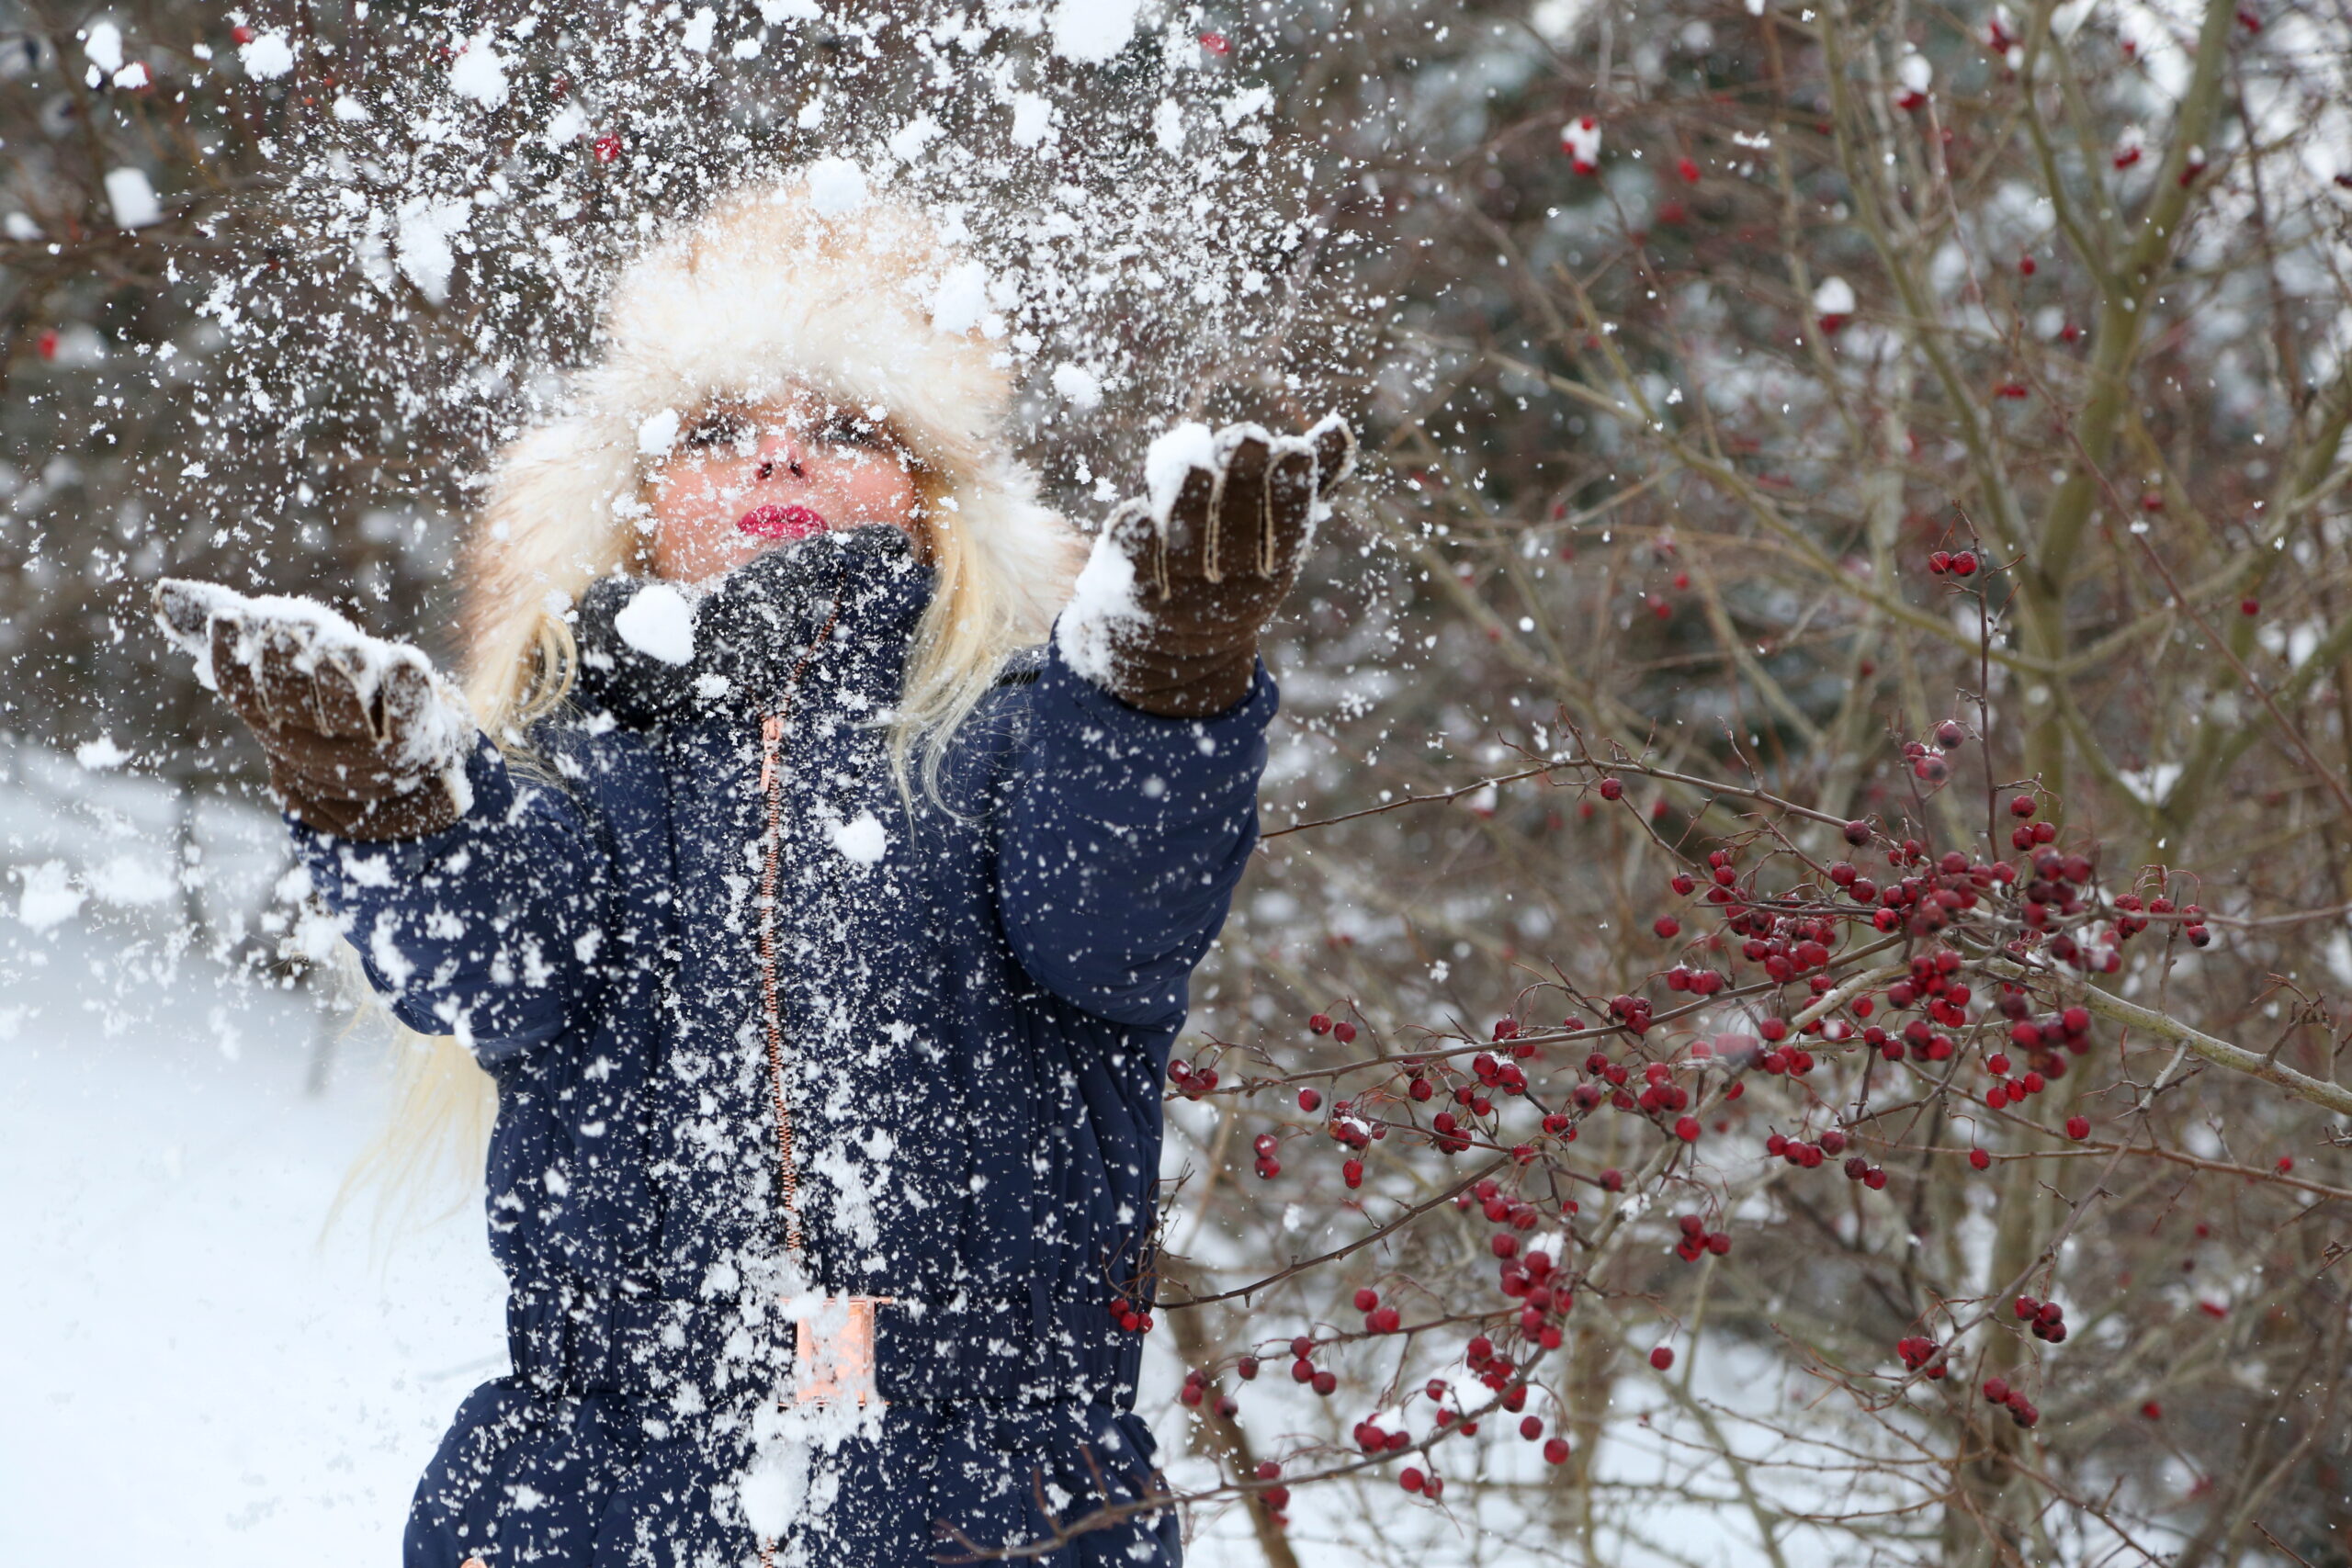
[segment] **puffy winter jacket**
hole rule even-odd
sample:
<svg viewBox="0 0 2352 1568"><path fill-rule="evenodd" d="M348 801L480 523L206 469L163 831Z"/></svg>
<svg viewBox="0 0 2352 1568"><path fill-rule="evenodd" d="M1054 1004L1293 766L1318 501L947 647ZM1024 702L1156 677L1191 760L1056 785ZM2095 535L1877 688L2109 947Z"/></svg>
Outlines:
<svg viewBox="0 0 2352 1568"><path fill-rule="evenodd" d="M571 711L535 728L529 768L482 741L469 762L474 805L454 828L415 842L363 846L294 829L317 891L346 921L372 981L413 1028L458 1035L496 1079L499 1109L486 1169L490 1242L509 1278L512 1372L472 1392L419 1486L407 1531L407 1568L524 1564L922 1564L939 1552L1028 1541L1150 1486L1154 1443L1132 1408L1149 1270L1163 1076L1193 968L1217 931L1257 833L1254 796L1276 692L1261 666L1247 700L1209 721L1165 720L1127 707L1043 649L1011 665L939 756L939 799L894 784L883 727L933 581L895 528L824 535L743 567L695 609L693 661L665 665L613 631L637 581L601 582L580 613L583 668ZM876 1297L878 1423L833 1448L774 1436L797 1349L779 1292ZM1142 1511L1076 1536L1043 1561L1058 1565L1177 1563L1176 1521Z"/></svg>

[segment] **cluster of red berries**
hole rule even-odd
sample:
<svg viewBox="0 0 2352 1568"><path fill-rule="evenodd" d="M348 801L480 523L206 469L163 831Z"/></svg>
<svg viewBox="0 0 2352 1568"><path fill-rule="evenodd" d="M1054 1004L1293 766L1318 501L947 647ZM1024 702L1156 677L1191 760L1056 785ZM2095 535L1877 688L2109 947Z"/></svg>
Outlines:
<svg viewBox="0 0 2352 1568"><path fill-rule="evenodd" d="M1198 1407L1208 1402L1209 1378L1206 1372L1198 1369L1190 1370L1180 1392L1180 1402L1190 1407ZM1231 1417L1238 1412L1238 1403L1229 1394L1218 1393L1212 1406L1220 1416Z"/></svg>
<svg viewBox="0 0 2352 1568"><path fill-rule="evenodd" d="M2021 1427L2030 1428L2038 1424L2040 1412L2021 1391L2012 1389L2004 1379L1996 1376L1986 1379L1983 1386L1984 1396L1988 1403L2006 1407L2014 1422Z"/></svg>
<svg viewBox="0 0 2352 1568"><path fill-rule="evenodd" d="M1386 1334L1397 1332L1401 1325L1399 1310L1392 1305L1383 1305L1377 1291L1368 1286L1355 1291L1354 1303L1357 1310L1363 1314L1366 1331L1376 1334Z"/></svg>
<svg viewBox="0 0 2352 1568"><path fill-rule="evenodd" d="M1482 1334L1472 1337L1465 1348L1465 1362L1484 1386L1499 1394L1503 1409L1515 1413L1523 1407L1526 1396L1526 1384L1512 1381L1519 1368L1510 1358L1499 1353L1489 1337ZM1475 1432L1475 1424L1464 1423L1464 1435ZM1450 1412L1441 1412L1440 1424L1447 1424Z"/></svg>
<svg viewBox="0 0 2352 1568"><path fill-rule="evenodd" d="M1500 1269L1498 1285L1503 1295L1521 1303L1518 1326L1524 1337L1545 1350L1557 1349L1564 1340L1559 1322L1573 1307L1573 1295L1566 1281L1557 1276L1549 1253L1534 1247L1517 1259L1505 1258Z"/></svg>
<svg viewBox="0 0 2352 1568"><path fill-rule="evenodd" d="M1728 1233L1709 1230L1702 1217L1695 1214L1683 1214L1677 1220L1682 1236L1675 1249L1676 1255L1687 1262L1696 1262L1706 1254L1725 1255L1731 1248L1732 1239Z"/></svg>
<svg viewBox="0 0 2352 1568"><path fill-rule="evenodd" d="M1964 549L1958 552L1934 551L1928 556L1928 570L1937 575L1951 574L1964 577L1971 576L1979 569L1979 558L1973 550Z"/></svg>
<svg viewBox="0 0 2352 1568"><path fill-rule="evenodd" d="M1385 1451L1400 1452L1413 1446L1410 1434L1404 1430L1385 1431L1378 1424L1375 1416L1356 1423L1351 1434L1359 1448L1368 1454L1377 1454Z"/></svg>
<svg viewBox="0 0 2352 1568"><path fill-rule="evenodd" d="M1298 1336L1292 1340L1290 1346L1293 1356L1291 1373L1294 1382L1312 1387L1317 1394L1329 1397L1337 1387L1337 1375L1328 1369L1317 1369L1313 1360L1314 1341L1308 1336Z"/></svg>
<svg viewBox="0 0 2352 1568"><path fill-rule="evenodd" d="M1767 1156L1780 1158L1794 1168L1806 1169L1818 1168L1826 1158L1843 1153L1849 1142L1845 1133L1833 1128L1824 1130L1815 1141L1793 1140L1775 1132L1767 1138L1764 1145ZM1856 1155L1848 1160L1845 1169L1849 1179L1863 1180L1874 1190L1883 1189L1886 1181L1884 1172Z"/></svg>
<svg viewBox="0 0 2352 1568"><path fill-rule="evenodd" d="M1148 1312L1141 1311L1122 1297L1114 1297L1110 1307L1111 1315L1121 1329L1132 1333L1148 1333L1154 1325L1154 1320Z"/></svg>
<svg viewBox="0 0 2352 1568"><path fill-rule="evenodd" d="M1358 1031L1353 1023L1344 1021L1334 1021L1329 1015L1317 1012L1308 1018L1309 1032L1317 1035L1329 1034L1340 1044L1351 1043L1356 1038Z"/></svg>
<svg viewBox="0 0 2352 1568"><path fill-rule="evenodd" d="M1182 1059L1171 1060L1169 1069L1169 1077L1188 1099L1196 1100L1215 1089L1218 1081L1218 1075L1215 1067L1204 1067L1196 1070L1187 1062Z"/></svg>
<svg viewBox="0 0 2352 1568"><path fill-rule="evenodd" d="M1282 1168L1277 1158L1278 1140L1272 1132L1262 1132L1256 1135L1253 1144L1256 1173L1261 1179L1272 1179L1280 1175Z"/></svg>
<svg viewBox="0 0 2352 1568"><path fill-rule="evenodd" d="M2018 1319L2027 1322L2034 1337L2052 1345L2064 1342L2067 1333L2063 1307L2055 1302L2043 1302L2030 1296L2018 1296L2013 1305Z"/></svg>
<svg viewBox="0 0 2352 1568"><path fill-rule="evenodd" d="M1946 1377L1949 1368L1942 1355L1942 1348L1934 1338L1922 1336L1903 1337L1896 1345L1898 1355L1908 1371L1921 1373L1930 1380L1939 1380Z"/></svg>
<svg viewBox="0 0 2352 1568"><path fill-rule="evenodd" d="M1713 995L1723 989L1728 982L1726 976L1716 971L1701 969L1695 970L1680 964L1666 973L1664 981L1669 991L1703 997Z"/></svg>
<svg viewBox="0 0 2352 1568"><path fill-rule="evenodd" d="M2149 923L2147 917L2177 914L2181 917L2182 935L2193 945L2201 949L2211 943L2211 931L2203 922L2204 910L2195 903L2175 906L2171 899L2160 895L2143 900L2134 893L2117 896L2114 904L2120 913L2116 922L2119 937L2129 938L2144 931Z"/></svg>
<svg viewBox="0 0 2352 1568"><path fill-rule="evenodd" d="M1288 1522L1285 1512L1291 1499L1290 1488L1278 1483L1265 1486L1260 1494L1274 1525L1278 1528L1285 1528ZM1262 1483L1278 1483L1283 1472L1279 1461L1267 1460L1259 1461L1255 1469L1256 1479Z"/></svg>
<svg viewBox="0 0 2352 1568"><path fill-rule="evenodd" d="M1652 1025L1654 1008L1647 998L1630 994L1621 994L1612 998L1608 1005L1611 1017L1636 1037L1644 1035Z"/></svg>
<svg viewBox="0 0 2352 1568"><path fill-rule="evenodd" d="M1931 937L1945 928L1956 916L1974 908L1995 885L2007 886L2015 880L2016 871L2005 862L1979 864L1957 850L1932 858L1926 845L1909 839L1889 852L1890 868L1899 871L1907 866L1915 869L1896 881L1874 889L1880 908L1873 915L1873 928L1885 934L1906 929L1915 937ZM1859 874L1848 892L1862 901L1852 890L1863 884Z"/></svg>

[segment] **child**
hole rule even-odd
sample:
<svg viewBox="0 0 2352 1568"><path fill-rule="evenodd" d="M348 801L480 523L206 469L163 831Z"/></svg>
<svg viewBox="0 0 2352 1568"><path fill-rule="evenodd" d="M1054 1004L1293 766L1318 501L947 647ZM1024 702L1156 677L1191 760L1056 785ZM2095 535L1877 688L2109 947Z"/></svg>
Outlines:
<svg viewBox="0 0 2352 1568"><path fill-rule="evenodd" d="M1299 438L1185 425L1154 444L1146 499L1115 512L1087 556L1006 449L1007 375L985 336L935 321L927 302L956 258L915 214L876 202L822 216L794 176L744 185L628 267L603 308L600 361L578 376L567 412L503 451L467 558L467 703L408 648L372 642L319 606L167 583L162 615L258 736L310 875L402 1022L468 1051L497 1086L486 1196L492 1247L509 1276L511 1372L469 1396L416 1493L406 1564L899 1564L1037 1540L1106 1506L1115 1514L1038 1562L1176 1564L1176 1521L1136 1502L1158 1490L1150 1436L1132 1409L1149 1276L1163 1077L1193 969L1221 924L1257 832L1254 797L1276 691L1255 650L1354 446L1336 418Z"/></svg>

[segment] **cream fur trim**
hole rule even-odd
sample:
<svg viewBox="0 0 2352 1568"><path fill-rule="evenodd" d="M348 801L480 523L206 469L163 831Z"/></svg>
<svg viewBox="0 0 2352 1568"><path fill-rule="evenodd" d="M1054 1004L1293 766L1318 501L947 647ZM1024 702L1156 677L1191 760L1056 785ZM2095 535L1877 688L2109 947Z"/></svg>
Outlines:
<svg viewBox="0 0 2352 1568"><path fill-rule="evenodd" d="M799 173L751 181L723 195L688 229L650 246L623 269L603 304L597 361L572 378L564 415L525 434L496 455L470 551L467 640L477 660L499 660L522 648L512 621L576 602L589 581L627 559L636 539L639 428L672 409L684 421L713 396L758 398L797 383L860 407L877 407L944 481L947 502L933 525L957 530L1008 591L1016 640L1039 640L1068 595L1083 544L1063 518L1037 502L1035 474L1010 456L1011 378L977 323L933 318L972 315L970 273L922 217L877 198L831 220L817 217Z"/></svg>

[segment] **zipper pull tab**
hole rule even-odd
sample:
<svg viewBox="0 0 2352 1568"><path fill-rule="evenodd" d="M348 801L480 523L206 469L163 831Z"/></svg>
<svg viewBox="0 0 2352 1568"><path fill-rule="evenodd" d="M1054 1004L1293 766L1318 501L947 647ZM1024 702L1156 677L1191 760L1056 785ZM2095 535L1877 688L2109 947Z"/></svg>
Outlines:
<svg viewBox="0 0 2352 1568"><path fill-rule="evenodd" d="M762 756L761 786L763 791L773 788L778 747L784 728L784 716L779 713L773 713L764 716L762 723Z"/></svg>

